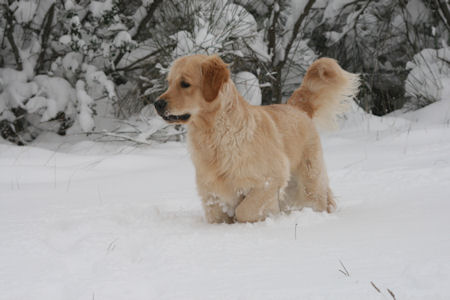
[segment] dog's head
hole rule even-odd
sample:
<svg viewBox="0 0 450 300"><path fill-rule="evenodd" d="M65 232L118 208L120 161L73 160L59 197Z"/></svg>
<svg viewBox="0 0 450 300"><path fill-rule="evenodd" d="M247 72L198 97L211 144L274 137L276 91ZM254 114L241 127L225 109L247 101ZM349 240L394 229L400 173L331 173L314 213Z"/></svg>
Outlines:
<svg viewBox="0 0 450 300"><path fill-rule="evenodd" d="M169 86L166 92L162 94L154 104L159 115L168 122L173 123L187 123L200 114L214 111L219 105L216 100L223 85L229 80L230 74L226 64L216 55L212 56L200 55L184 56L176 60L171 68L167 78Z"/></svg>

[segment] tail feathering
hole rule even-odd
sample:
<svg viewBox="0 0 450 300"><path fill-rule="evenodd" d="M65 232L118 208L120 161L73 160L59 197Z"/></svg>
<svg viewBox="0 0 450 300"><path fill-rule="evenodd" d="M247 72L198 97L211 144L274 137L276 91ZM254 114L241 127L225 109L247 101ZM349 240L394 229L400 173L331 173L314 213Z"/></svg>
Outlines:
<svg viewBox="0 0 450 300"><path fill-rule="evenodd" d="M359 75L347 72L340 67L334 59L328 58L322 58L317 60L309 67L301 85L292 95L288 100L288 104L296 106L305 111L315 122L320 128L336 128L336 116L348 110L351 102L357 94L360 83Z"/></svg>

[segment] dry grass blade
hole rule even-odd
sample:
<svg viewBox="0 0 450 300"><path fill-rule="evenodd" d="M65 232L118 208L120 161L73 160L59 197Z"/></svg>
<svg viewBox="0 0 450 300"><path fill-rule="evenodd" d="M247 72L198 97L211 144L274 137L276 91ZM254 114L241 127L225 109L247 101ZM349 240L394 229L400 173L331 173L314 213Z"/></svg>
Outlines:
<svg viewBox="0 0 450 300"><path fill-rule="evenodd" d="M347 277L350 277L350 274L340 259L339 261L340 263L343 269L344 270L339 269L339 271Z"/></svg>
<svg viewBox="0 0 450 300"><path fill-rule="evenodd" d="M396 300L395 294L388 288L387 289L387 290L394 300Z"/></svg>
<svg viewBox="0 0 450 300"><path fill-rule="evenodd" d="M371 285L375 288L378 293L381 293L380 289L371 281L370 280Z"/></svg>

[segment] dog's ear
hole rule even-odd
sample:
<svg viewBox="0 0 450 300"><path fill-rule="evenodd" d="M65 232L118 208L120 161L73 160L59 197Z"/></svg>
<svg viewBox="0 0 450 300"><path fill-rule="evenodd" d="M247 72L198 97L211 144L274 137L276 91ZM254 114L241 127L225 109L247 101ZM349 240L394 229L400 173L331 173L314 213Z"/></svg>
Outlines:
<svg viewBox="0 0 450 300"><path fill-rule="evenodd" d="M229 80L230 74L226 64L222 60L219 56L215 55L207 58L201 65L202 71L203 96L206 101L210 102L216 99L223 84Z"/></svg>

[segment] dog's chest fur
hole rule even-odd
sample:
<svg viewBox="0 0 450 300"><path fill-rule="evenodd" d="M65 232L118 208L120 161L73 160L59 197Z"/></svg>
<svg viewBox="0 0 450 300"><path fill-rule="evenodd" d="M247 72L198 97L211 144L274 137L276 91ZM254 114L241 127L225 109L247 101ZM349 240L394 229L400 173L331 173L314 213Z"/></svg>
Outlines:
<svg viewBox="0 0 450 300"><path fill-rule="evenodd" d="M229 177L238 182L248 177L247 171L251 162L248 156L247 146L253 142L254 134L254 124L253 120L245 119L232 119L224 112L217 115L214 123L212 127L207 129L197 128L190 128L188 135L190 152L197 171L208 176L202 178L206 178L212 182L223 181L224 183L229 181Z"/></svg>

